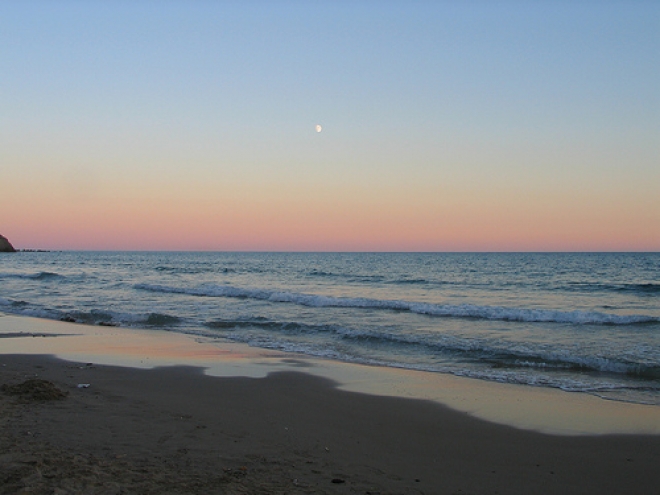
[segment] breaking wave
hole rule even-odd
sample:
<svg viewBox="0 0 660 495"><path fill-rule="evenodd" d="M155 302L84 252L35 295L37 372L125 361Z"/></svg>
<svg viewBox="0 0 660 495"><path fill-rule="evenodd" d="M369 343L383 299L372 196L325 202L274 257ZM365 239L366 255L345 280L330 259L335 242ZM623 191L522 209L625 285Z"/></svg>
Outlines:
<svg viewBox="0 0 660 495"><path fill-rule="evenodd" d="M400 300L385 300L365 298L346 298L262 289L241 288L228 285L217 285L194 288L186 288L149 284L135 284L135 289L153 292L181 294L204 297L221 297L255 299L278 303L288 303L311 307L332 307L404 311L419 314L441 317L465 318L519 322L535 322L586 325L623 325L660 323L660 318L647 315L620 315L598 312L549 310L544 309L511 308L505 307L474 305L470 304L452 305L412 302Z"/></svg>
<svg viewBox="0 0 660 495"><path fill-rule="evenodd" d="M271 321L265 318L251 318L234 320L216 320L205 323L208 328L226 333L231 331L231 339L250 343L256 337L245 330L252 329L262 331L273 336L267 339L262 333L260 345L264 345L264 340L270 341L270 346L284 341L283 336L326 334L361 345L394 345L398 347L415 347L417 356L420 351L436 355L440 353L490 364L495 369L536 369L548 372L557 371L599 372L627 375L649 380L660 379L660 365L632 361L611 356L581 356L565 351L548 352L543 350L537 350L530 346L522 348L508 348L505 342L496 344L478 339L463 338L445 335L429 335L392 333L379 330L358 330L335 325L309 324L294 322Z"/></svg>

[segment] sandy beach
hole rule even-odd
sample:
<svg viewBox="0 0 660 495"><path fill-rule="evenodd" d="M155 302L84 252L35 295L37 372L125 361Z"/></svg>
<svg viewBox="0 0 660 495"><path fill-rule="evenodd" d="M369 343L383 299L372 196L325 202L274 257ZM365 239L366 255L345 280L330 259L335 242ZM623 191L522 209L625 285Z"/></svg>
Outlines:
<svg viewBox="0 0 660 495"><path fill-rule="evenodd" d="M660 70L660 0L612 1L141 0L0 2L0 495L660 495Z"/></svg>
<svg viewBox="0 0 660 495"><path fill-rule="evenodd" d="M65 342L102 340L102 329L23 318L0 317L0 343L0 419L2 426L0 441L0 493L88 493L93 494L146 493L290 494L317 493L397 494L480 494L653 493L660 482L660 436L651 434L554 435L485 420L433 401L362 393L342 389L336 381L308 372L304 361L289 360L292 367L279 371L272 369L260 376L210 376L194 360L183 356L191 353L181 345L180 366L159 362L153 367L116 366L53 357ZM220 351L212 357L204 344L194 342L206 360L224 361L236 370L242 360ZM643 425L658 419L657 408L636 407L629 411L644 411ZM32 347L32 352L10 352L18 348ZM522 404L525 388L517 387ZM565 394L567 403L576 395ZM149 346L142 341L141 354Z"/></svg>

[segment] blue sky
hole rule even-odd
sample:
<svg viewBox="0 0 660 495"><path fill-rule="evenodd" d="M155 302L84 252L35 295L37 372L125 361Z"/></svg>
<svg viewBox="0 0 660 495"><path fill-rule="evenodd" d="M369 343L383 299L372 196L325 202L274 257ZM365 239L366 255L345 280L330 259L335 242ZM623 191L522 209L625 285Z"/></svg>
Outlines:
<svg viewBox="0 0 660 495"><path fill-rule="evenodd" d="M660 2L477 1L268 1L110 1L25 1L0 3L0 137L3 180L0 189L5 201L43 202L66 209L83 208L90 195L112 202L111 187L125 201L139 205L139 195L154 202L204 197L210 211L227 207L212 195L234 194L232 205L245 201L256 229L264 209L282 208L286 198L299 197L298 207L310 206L327 216L333 200L372 211L374 218L390 214L386 198L401 197L401 222L415 222L423 210L442 216L459 210L476 230L483 222L513 229L505 217L512 211L533 210L552 218L552 202L567 201L575 209L595 211L583 222L602 225L613 218L602 206L609 198L620 207L622 225L647 213L638 228L648 230L660 216L654 197L658 193L660 148ZM498 249L506 244L492 232L479 241L466 239L465 249ZM396 247L396 225L383 225L379 242ZM552 224L556 236L570 238L581 226ZM456 233L456 226L436 224L430 213L420 230L437 229ZM516 235L522 246L542 246L545 238ZM451 247L439 237L420 241L425 249ZM346 249L361 245L359 239L346 233ZM657 233L639 245L660 247ZM286 246L305 237L303 224ZM0 228L15 228L12 220L0 217ZM577 241L576 248L603 241ZM69 197L48 190L63 187ZM323 133L314 133L314 124L323 124ZM254 206L266 197L270 206Z"/></svg>

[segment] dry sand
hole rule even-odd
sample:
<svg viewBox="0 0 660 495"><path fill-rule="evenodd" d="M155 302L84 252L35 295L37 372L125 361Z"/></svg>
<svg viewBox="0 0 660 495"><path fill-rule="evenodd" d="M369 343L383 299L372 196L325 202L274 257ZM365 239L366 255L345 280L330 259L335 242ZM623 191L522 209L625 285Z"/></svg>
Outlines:
<svg viewBox="0 0 660 495"><path fill-rule="evenodd" d="M105 349L118 339L122 342L113 352L130 360L138 356L175 362L225 362L224 366L237 366L248 359L178 337L163 345L167 339L129 331L109 335L102 329L5 316L0 321L0 450L0 493L71 494L306 494L310 493L393 494L657 494L660 478L660 435L550 435L490 422L431 401L373 395L340 389L333 380L313 374L303 360L279 359L290 366L252 377L204 375L203 366L162 366L149 369L78 362L96 343ZM582 405L576 409L584 422L584 405L609 411L606 416L634 421L637 416L654 431L660 408L630 407L592 398L583 403L573 394L548 394L545 404L562 397ZM451 381L452 395L460 395L462 383L466 394L482 390L501 390L510 410L521 404L528 388L475 387L461 380ZM33 352L77 347L77 361L68 361ZM31 349L30 353L10 354L10 349ZM376 368L361 378L379 376ZM80 331L88 337L64 337Z"/></svg>
<svg viewBox="0 0 660 495"><path fill-rule="evenodd" d="M647 435L554 436L493 424L427 401L369 395L339 390L332 381L301 372L272 373L265 378L208 377L195 367L164 367L150 370L70 362L40 355L1 355L0 360L0 383L5 386L0 396L0 493L179 494L296 494L319 493L384 494L642 494L657 493L660 482L660 436ZM32 397L39 384L15 388L31 379L45 380L53 385L40 384L46 396ZM57 389L67 395L58 398ZM76 387L89 382L90 388Z"/></svg>

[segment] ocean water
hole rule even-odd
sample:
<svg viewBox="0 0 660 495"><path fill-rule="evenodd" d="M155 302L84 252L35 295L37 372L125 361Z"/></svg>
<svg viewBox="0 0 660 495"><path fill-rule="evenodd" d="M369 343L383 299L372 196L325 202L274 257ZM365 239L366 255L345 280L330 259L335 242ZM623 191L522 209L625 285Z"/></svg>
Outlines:
<svg viewBox="0 0 660 495"><path fill-rule="evenodd" d="M0 255L0 312L54 319L72 319L89 324L110 323L128 327L162 329L257 346L346 361L451 374L487 380L584 392L615 400L660 404L660 253L502 254L420 253L300 253L24 252Z"/></svg>

